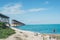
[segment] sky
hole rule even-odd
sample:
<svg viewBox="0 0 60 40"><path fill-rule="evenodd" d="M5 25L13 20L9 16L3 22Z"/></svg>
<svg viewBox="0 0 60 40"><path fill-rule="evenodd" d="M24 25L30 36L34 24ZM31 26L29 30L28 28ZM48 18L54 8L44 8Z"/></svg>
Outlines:
<svg viewBox="0 0 60 40"><path fill-rule="evenodd" d="M0 13L1 13L10 17L10 20L14 19L24 23L27 24L60 24L60 0L0 0Z"/></svg>

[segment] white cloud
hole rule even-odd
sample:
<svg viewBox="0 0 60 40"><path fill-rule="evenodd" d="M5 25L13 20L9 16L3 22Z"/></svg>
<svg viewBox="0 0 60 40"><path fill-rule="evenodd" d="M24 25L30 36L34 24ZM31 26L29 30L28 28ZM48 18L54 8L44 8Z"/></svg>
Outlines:
<svg viewBox="0 0 60 40"><path fill-rule="evenodd" d="M48 10L45 8L33 8L35 9L30 9L27 11L32 12L37 12L45 10Z"/></svg>
<svg viewBox="0 0 60 40"><path fill-rule="evenodd" d="M13 14L25 13L24 12L26 11L22 10L21 11L22 5L20 4L7 4L9 5L5 5L5 6L1 8L1 13Z"/></svg>
<svg viewBox="0 0 60 40"><path fill-rule="evenodd" d="M37 12L45 10L48 10L45 8L35 8L24 10L22 10L22 4L16 3L18 4L9 4L5 5L2 7L0 7L0 13L13 14L20 14L30 12Z"/></svg>

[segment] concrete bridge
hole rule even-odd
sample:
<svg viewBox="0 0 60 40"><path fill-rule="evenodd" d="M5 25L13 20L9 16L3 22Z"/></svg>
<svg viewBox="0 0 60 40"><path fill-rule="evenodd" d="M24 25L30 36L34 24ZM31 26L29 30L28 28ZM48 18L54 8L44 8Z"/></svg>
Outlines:
<svg viewBox="0 0 60 40"><path fill-rule="evenodd" d="M20 26L25 25L25 24L16 20L12 20L12 26Z"/></svg>
<svg viewBox="0 0 60 40"><path fill-rule="evenodd" d="M1 12L0 15L0 22L2 22L6 24L7 26L11 25L9 23L9 17L5 15L4 16Z"/></svg>

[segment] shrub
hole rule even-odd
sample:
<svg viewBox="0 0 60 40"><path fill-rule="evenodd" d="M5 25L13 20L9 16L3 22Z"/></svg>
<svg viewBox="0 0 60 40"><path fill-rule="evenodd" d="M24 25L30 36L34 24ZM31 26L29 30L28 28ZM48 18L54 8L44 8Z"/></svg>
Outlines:
<svg viewBox="0 0 60 40"><path fill-rule="evenodd" d="M6 25L6 23L0 22L0 28L4 28L2 29L8 28Z"/></svg>
<svg viewBox="0 0 60 40"><path fill-rule="evenodd" d="M0 38L6 38L11 35L15 33L15 31L14 30L10 28L5 28L7 29L0 29Z"/></svg>
<svg viewBox="0 0 60 40"><path fill-rule="evenodd" d="M0 23L0 38L3 39L1 38L6 38L11 35L15 33L16 32L12 29L6 26L5 23L1 22Z"/></svg>

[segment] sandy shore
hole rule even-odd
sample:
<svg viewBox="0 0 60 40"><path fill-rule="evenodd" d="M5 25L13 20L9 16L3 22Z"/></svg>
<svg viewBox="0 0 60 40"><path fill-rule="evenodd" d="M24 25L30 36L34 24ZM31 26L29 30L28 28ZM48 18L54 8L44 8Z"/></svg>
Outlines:
<svg viewBox="0 0 60 40"><path fill-rule="evenodd" d="M54 37L58 35L54 34L56 35L50 34L42 34L33 32L21 30L17 29L13 27L10 28L14 29L16 33L12 35L5 39L3 40L60 40L60 39L57 39Z"/></svg>

